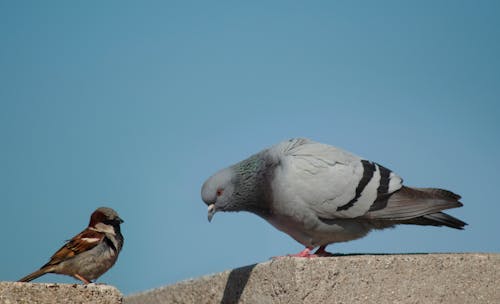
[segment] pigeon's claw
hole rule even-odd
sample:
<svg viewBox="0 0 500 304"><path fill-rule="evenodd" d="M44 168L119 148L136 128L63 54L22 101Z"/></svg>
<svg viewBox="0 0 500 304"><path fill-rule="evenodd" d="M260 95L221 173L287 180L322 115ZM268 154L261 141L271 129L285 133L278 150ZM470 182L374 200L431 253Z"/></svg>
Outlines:
<svg viewBox="0 0 500 304"><path fill-rule="evenodd" d="M304 250L296 254L291 254L287 256L294 257L308 258L317 257L317 255L316 254L312 254L311 252L314 247L306 247Z"/></svg>
<svg viewBox="0 0 500 304"><path fill-rule="evenodd" d="M325 250L326 246L321 246L315 251L314 255L318 256L319 257L332 257L335 255Z"/></svg>
<svg viewBox="0 0 500 304"><path fill-rule="evenodd" d="M321 248L315 253L311 253L314 247L306 247L304 250L296 254L289 254L285 256L279 256L273 257L273 259L280 258L290 257L309 258L320 257L325 255L316 254ZM324 247L323 250L324 252Z"/></svg>

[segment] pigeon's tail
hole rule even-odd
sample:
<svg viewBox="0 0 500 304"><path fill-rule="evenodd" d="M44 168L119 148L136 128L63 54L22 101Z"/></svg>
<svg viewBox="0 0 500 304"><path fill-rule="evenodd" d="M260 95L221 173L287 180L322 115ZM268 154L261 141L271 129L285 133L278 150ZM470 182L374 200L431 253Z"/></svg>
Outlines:
<svg viewBox="0 0 500 304"><path fill-rule="evenodd" d="M447 209L461 207L460 196L447 190L431 188L413 188L403 186L401 189L391 194L379 197L365 217L370 219L397 223L402 224L430 225L435 226L446 226L457 229L463 229L466 223L441 211Z"/></svg>
<svg viewBox="0 0 500 304"><path fill-rule="evenodd" d="M20 282L29 282L49 272L46 268L42 268L24 277L17 281Z"/></svg>
<svg viewBox="0 0 500 304"><path fill-rule="evenodd" d="M425 225L440 226L445 226L453 228L463 230L466 223L454 217L442 212L431 214L404 221L401 223L406 224Z"/></svg>

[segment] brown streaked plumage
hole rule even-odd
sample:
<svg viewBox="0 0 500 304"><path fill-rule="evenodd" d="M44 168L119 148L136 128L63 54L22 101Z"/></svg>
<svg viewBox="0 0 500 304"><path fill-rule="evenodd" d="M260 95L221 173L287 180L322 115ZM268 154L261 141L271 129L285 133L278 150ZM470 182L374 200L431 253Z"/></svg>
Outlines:
<svg viewBox="0 0 500 304"><path fill-rule="evenodd" d="M49 262L44 265L38 270L26 276L19 280L21 282L28 282L37 278L47 273L52 273L70 275L86 284L96 279L113 266L123 245L123 237L120 230L120 225L123 221L113 209L106 207L97 208L92 214L88 227L63 245L51 258Z"/></svg>

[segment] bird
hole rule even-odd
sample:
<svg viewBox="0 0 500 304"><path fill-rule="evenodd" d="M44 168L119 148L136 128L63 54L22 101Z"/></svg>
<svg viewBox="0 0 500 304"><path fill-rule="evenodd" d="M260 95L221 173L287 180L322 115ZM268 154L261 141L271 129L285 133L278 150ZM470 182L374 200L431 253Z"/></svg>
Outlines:
<svg viewBox="0 0 500 304"><path fill-rule="evenodd" d="M120 225L124 222L119 216L117 212L111 208L105 207L99 207L91 215L88 227L68 241L51 257L49 262L44 265L38 270L20 279L19 282L28 282L48 273L53 273L67 275L71 276L85 284L89 284L107 271L114 265L123 246L124 239L121 233Z"/></svg>
<svg viewBox="0 0 500 304"><path fill-rule="evenodd" d="M401 177L389 169L375 162L364 159L340 148L303 138L294 138L279 143L215 173L204 182L201 189L201 196L208 209L208 219L210 223L215 213L246 211L261 217L279 230L287 234L306 248L300 252L289 256L304 257L333 256L325 250L328 244L350 241L364 237L371 231L394 227L401 224L444 226L462 230L466 223L442 211L447 209L461 207L460 196L448 190L433 188L418 188L405 186Z"/></svg>

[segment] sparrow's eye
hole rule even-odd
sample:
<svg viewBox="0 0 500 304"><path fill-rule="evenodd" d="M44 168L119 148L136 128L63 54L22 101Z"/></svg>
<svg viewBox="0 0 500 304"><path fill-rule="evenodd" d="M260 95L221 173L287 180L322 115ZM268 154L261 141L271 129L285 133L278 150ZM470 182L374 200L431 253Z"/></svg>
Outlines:
<svg viewBox="0 0 500 304"><path fill-rule="evenodd" d="M220 197L223 193L223 189L217 189L216 193L217 197Z"/></svg>

